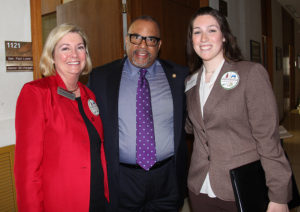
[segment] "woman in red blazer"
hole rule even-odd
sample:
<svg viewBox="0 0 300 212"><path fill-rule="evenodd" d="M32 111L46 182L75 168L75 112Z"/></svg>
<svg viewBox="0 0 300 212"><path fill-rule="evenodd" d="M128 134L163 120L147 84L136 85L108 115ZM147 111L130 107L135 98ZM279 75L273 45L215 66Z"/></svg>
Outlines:
<svg viewBox="0 0 300 212"><path fill-rule="evenodd" d="M84 85L78 81L80 75L89 73L92 67L89 55L86 36L78 27L68 24L63 24L52 30L48 37L41 57L40 68L45 78L30 82L24 85L17 102L16 115L16 140L15 163L15 177L18 208L20 212L39 212L43 211L56 212L62 211L71 212L105 211L105 205L109 200L109 195L106 162L103 143L103 135L102 124L94 94Z"/></svg>

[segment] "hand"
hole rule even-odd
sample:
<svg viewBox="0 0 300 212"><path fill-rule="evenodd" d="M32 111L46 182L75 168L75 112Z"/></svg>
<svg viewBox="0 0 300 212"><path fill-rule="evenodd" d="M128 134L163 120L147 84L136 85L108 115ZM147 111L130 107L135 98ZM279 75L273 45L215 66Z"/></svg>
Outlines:
<svg viewBox="0 0 300 212"><path fill-rule="evenodd" d="M267 212L289 212L289 210L287 204L281 204L273 202L269 202Z"/></svg>

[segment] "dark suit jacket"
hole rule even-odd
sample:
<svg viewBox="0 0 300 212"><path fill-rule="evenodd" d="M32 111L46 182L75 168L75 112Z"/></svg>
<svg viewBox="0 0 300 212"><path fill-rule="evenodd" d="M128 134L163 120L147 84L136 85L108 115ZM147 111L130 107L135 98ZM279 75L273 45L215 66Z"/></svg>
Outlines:
<svg viewBox="0 0 300 212"><path fill-rule="evenodd" d="M103 122L104 132L105 148L108 166L108 173L111 203L109 208L113 211L117 211L118 204L119 184L119 142L118 119L118 98L121 76L124 63L127 58L124 58L94 69L90 75L88 86L95 93L96 99L100 109L100 115ZM185 138L184 126L186 106L185 107L184 80L188 73L188 69L164 60L159 60L164 70L168 80L173 98L174 110L174 125L175 159L178 183L181 195L181 200L178 204L183 204L184 193L186 188L187 156L187 148Z"/></svg>
<svg viewBox="0 0 300 212"><path fill-rule="evenodd" d="M211 187L218 198L229 201L234 201L234 196L229 174L229 170L251 162L260 159L266 175L267 185L269 189L269 197L271 201L279 203L287 203L290 199L291 189L291 170L280 143L278 128L278 115L277 106L267 72L260 64L245 61L228 63L226 60L217 78L203 109L204 113L204 119L202 116L200 106L199 90L200 80L203 69L199 70L195 86L186 91L188 115L189 120L186 127L187 132L194 134L195 138L188 179L188 188L197 195L200 191L206 175L209 172ZM229 89L224 89L220 83L222 76L228 71L235 72L239 75L239 82L236 87Z"/></svg>

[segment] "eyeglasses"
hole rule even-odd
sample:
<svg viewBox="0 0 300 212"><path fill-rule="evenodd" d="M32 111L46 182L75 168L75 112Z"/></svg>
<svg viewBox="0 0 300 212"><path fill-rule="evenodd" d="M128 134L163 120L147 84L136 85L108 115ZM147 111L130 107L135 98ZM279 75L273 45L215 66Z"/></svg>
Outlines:
<svg viewBox="0 0 300 212"><path fill-rule="evenodd" d="M160 40L160 38L154 36L150 36L144 37L138 34L128 34L129 38L131 43L137 45L141 44L144 39L145 41L147 46L153 47L157 46L157 45Z"/></svg>

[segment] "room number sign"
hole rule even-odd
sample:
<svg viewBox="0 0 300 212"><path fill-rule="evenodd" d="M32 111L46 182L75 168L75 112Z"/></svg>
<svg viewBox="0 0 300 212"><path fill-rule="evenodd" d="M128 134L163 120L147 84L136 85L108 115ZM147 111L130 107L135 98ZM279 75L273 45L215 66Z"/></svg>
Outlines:
<svg viewBox="0 0 300 212"><path fill-rule="evenodd" d="M33 71L32 47L32 43L30 42L9 41L5 41L6 64L6 71L9 72L16 72Z"/></svg>

